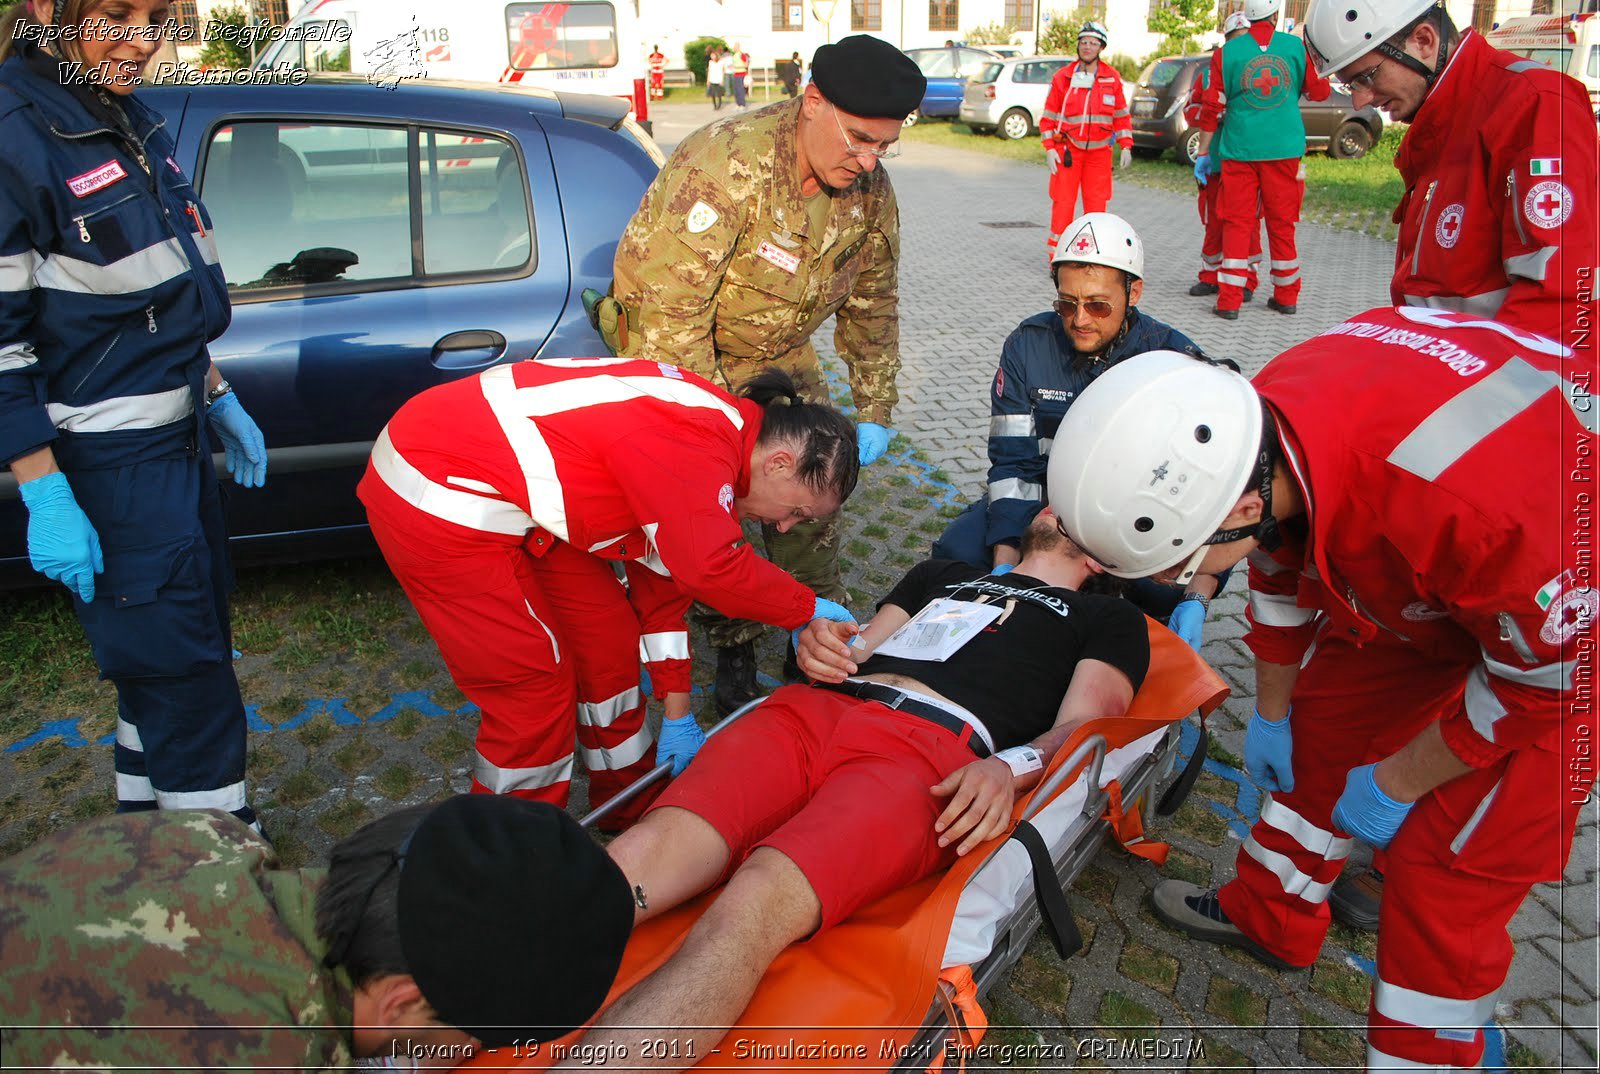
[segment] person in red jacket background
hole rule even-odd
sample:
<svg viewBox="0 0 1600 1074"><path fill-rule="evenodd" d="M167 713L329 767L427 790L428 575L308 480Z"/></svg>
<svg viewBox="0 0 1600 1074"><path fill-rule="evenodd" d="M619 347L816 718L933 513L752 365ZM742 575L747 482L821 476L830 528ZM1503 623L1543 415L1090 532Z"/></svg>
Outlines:
<svg viewBox="0 0 1600 1074"><path fill-rule="evenodd" d="M1333 74L1349 88L1355 108L1371 104L1410 124L1395 161L1406 187L1397 215L1400 227L1391 295L1393 302L1460 310L1493 317L1583 350L1592 346L1589 325L1580 323L1595 285L1600 148L1588 95L1581 83L1546 66L1491 47L1476 31L1459 34L1442 6L1432 1L1315 0L1306 16L1306 41L1320 72Z"/></svg>
<svg viewBox="0 0 1600 1074"><path fill-rule="evenodd" d="M1047 240L1047 258L1053 256L1057 238L1078 214L1075 210L1081 189L1083 213L1104 212L1112 195L1112 143L1121 145L1120 167L1127 167L1131 161L1132 124L1119 73L1098 59L1109 38L1103 25L1092 21L1085 24L1078 37L1078 59L1059 70L1053 77L1039 125L1050 175L1049 190L1052 203L1051 223Z"/></svg>
<svg viewBox="0 0 1600 1074"><path fill-rule="evenodd" d="M649 73L650 77L649 88L650 99L659 100L664 98L664 77L666 58L657 43L648 57Z"/></svg>
<svg viewBox="0 0 1600 1074"><path fill-rule="evenodd" d="M1223 263L1223 185L1220 157L1213 155L1205 176L1195 175L1199 190L1197 206L1203 229L1201 266L1196 283L1187 292L1193 296L1215 295L1219 292L1218 273ZM1259 226L1251 232L1244 300L1249 301L1258 285L1262 248ZM1190 125L1198 125L1210 73L1209 64L1196 73L1196 84L1183 113ZM1241 10L1228 15L1222 27L1225 43L1250 30L1250 20Z"/></svg>
<svg viewBox="0 0 1600 1074"><path fill-rule="evenodd" d="M380 434L358 490L380 550L432 636L458 688L482 710L471 790L566 804L576 741L590 774L590 805L599 805L668 757L679 772L704 740L688 707L691 657L684 615L693 597L723 612L794 630L816 617L852 619L842 607L820 597L744 544L740 519L755 519L786 530L802 519L832 514L853 489L859 471L854 424L830 406L802 402L794 382L781 370L759 374L736 397L675 366L628 359L547 359L506 365L429 389L406 403ZM638 668L643 659L656 697L669 699L659 752L647 726ZM625 824L652 796L642 795L613 817Z"/></svg>

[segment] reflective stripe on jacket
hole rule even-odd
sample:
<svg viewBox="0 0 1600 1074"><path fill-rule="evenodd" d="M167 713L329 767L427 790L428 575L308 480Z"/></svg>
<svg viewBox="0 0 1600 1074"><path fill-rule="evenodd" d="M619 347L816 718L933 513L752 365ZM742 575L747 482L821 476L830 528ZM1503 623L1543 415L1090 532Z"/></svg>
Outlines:
<svg viewBox="0 0 1600 1074"><path fill-rule="evenodd" d="M1053 77L1039 124L1042 139L1046 149L1052 149L1064 142L1078 149L1107 148L1115 142L1126 148L1132 145L1131 119L1120 76L1107 64L1099 62L1093 87L1073 87L1070 82L1080 66L1077 60L1056 71Z"/></svg>

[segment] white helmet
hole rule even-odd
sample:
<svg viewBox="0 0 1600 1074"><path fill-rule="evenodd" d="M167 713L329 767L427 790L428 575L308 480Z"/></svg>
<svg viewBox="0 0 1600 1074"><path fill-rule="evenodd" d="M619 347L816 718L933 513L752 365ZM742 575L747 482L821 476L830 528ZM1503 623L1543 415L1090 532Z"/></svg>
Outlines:
<svg viewBox="0 0 1600 1074"><path fill-rule="evenodd" d="M1129 358L1110 367L1084 390L1067 412L1054 438L1048 469L1048 500L1063 528L1082 549L1112 574L1124 578L1146 577L1188 560L1180 585L1191 577L1209 540L1232 511L1257 470L1263 421L1259 398L1247 379L1227 369L1175 351L1155 351Z"/></svg>
<svg viewBox="0 0 1600 1074"><path fill-rule="evenodd" d="M1104 26L1094 20L1085 23L1078 35L1078 39L1089 37L1099 40L1103 47L1109 44L1108 34Z"/></svg>
<svg viewBox="0 0 1600 1074"><path fill-rule="evenodd" d="M1083 214L1066 227L1059 236L1051 266L1066 263L1099 264L1125 271L1142 280L1144 269L1144 253L1141 239L1129 223L1117 215L1104 212Z"/></svg>
<svg viewBox="0 0 1600 1074"><path fill-rule="evenodd" d="M1436 0L1312 0L1303 22L1305 41L1311 52L1319 76L1325 77L1371 52L1436 5Z"/></svg>
<svg viewBox="0 0 1600 1074"><path fill-rule="evenodd" d="M1278 12L1282 5L1280 0L1245 0L1243 12L1247 19L1253 22L1269 18Z"/></svg>
<svg viewBox="0 0 1600 1074"><path fill-rule="evenodd" d="M1239 30L1248 30L1251 24L1250 18L1242 11L1236 11L1228 15L1222 26L1222 32L1225 37Z"/></svg>

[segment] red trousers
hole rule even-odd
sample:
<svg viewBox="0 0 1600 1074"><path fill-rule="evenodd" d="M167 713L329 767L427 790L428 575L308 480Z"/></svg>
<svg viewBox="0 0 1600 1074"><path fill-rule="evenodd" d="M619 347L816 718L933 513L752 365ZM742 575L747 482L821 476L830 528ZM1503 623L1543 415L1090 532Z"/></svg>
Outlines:
<svg viewBox="0 0 1600 1074"><path fill-rule="evenodd" d="M574 740L589 772L591 806L601 804L656 765L654 740L645 722L645 699L640 688L640 624L610 563L559 541L542 557L532 556L516 538L472 530L435 518L406 503L370 470L359 487L373 533L387 562L435 642L456 685L481 711L472 784L473 792L510 794L566 806L574 761ZM642 795L622 811L627 819L639 814L654 796Z"/></svg>
<svg viewBox="0 0 1600 1074"><path fill-rule="evenodd" d="M651 99L664 99L664 72L652 71L650 74L650 79L649 86Z"/></svg>
<svg viewBox="0 0 1600 1074"><path fill-rule="evenodd" d="M1053 255L1057 237L1079 214L1075 210L1081 190L1083 214L1105 211L1112 194L1112 146L1090 150L1071 148L1072 165L1062 164L1049 179L1049 192L1052 203L1051 223L1047 243L1049 253ZM1060 154L1061 150L1052 148L1053 153Z"/></svg>
<svg viewBox="0 0 1600 1074"><path fill-rule="evenodd" d="M1299 157L1282 160L1245 162L1224 159L1222 169L1225 195L1222 199L1223 237L1223 261L1217 276L1220 290L1216 308L1236 311L1242 304L1244 287L1248 285L1249 256L1254 234L1258 253L1260 223L1264 216L1271 255L1269 274L1278 303L1292 305L1298 302L1301 280L1295 237L1304 188L1298 179Z"/></svg>
<svg viewBox="0 0 1600 1074"><path fill-rule="evenodd" d="M1224 182L1220 173L1210 176L1207 185L1199 189L1197 205L1204 232L1202 247L1202 266L1198 276L1200 282L1214 285L1218 284L1218 273L1223 261L1223 225L1221 201ZM1253 291L1259 286L1258 268L1262 257L1262 246L1259 226L1251 230L1246 287Z"/></svg>
<svg viewBox="0 0 1600 1074"><path fill-rule="evenodd" d="M1441 786L1418 802L1388 849L1378 944L1378 974L1369 1011L1369 1067L1382 1068L1407 1064L1475 1067L1483 1048L1481 1028L1490 1018L1514 951L1506 927L1534 883L1558 879L1572 843L1579 808L1558 753L1530 747ZM1353 843L1330 819L1348 770L1387 757L1443 713L1458 711L1470 666L1437 663L1411 649L1371 644L1359 648L1324 638L1295 686L1292 715L1294 791L1272 794L1236 859L1236 878L1221 889L1220 902L1231 920L1265 948L1296 966L1314 963L1330 924L1326 897ZM1569 753L1578 750L1579 722L1574 720Z"/></svg>

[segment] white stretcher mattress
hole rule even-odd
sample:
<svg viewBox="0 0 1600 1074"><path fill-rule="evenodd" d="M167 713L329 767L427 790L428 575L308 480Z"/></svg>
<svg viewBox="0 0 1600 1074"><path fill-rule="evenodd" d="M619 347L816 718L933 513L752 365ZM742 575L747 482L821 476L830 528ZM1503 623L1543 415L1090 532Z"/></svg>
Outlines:
<svg viewBox="0 0 1600 1074"><path fill-rule="evenodd" d="M981 962L992 950L1000 928L1024 902L1034 897L1031 861L1025 848L1015 840L1009 840L970 878L959 899L941 966L946 967ZM1057 862L1071 848L1067 842L1068 830L1081 815L1086 797L1086 781L1081 777L1031 819ZM1101 787L1125 774L1139 760L1161 748L1168 728L1162 727L1135 741L1107 753L1101 772Z"/></svg>

